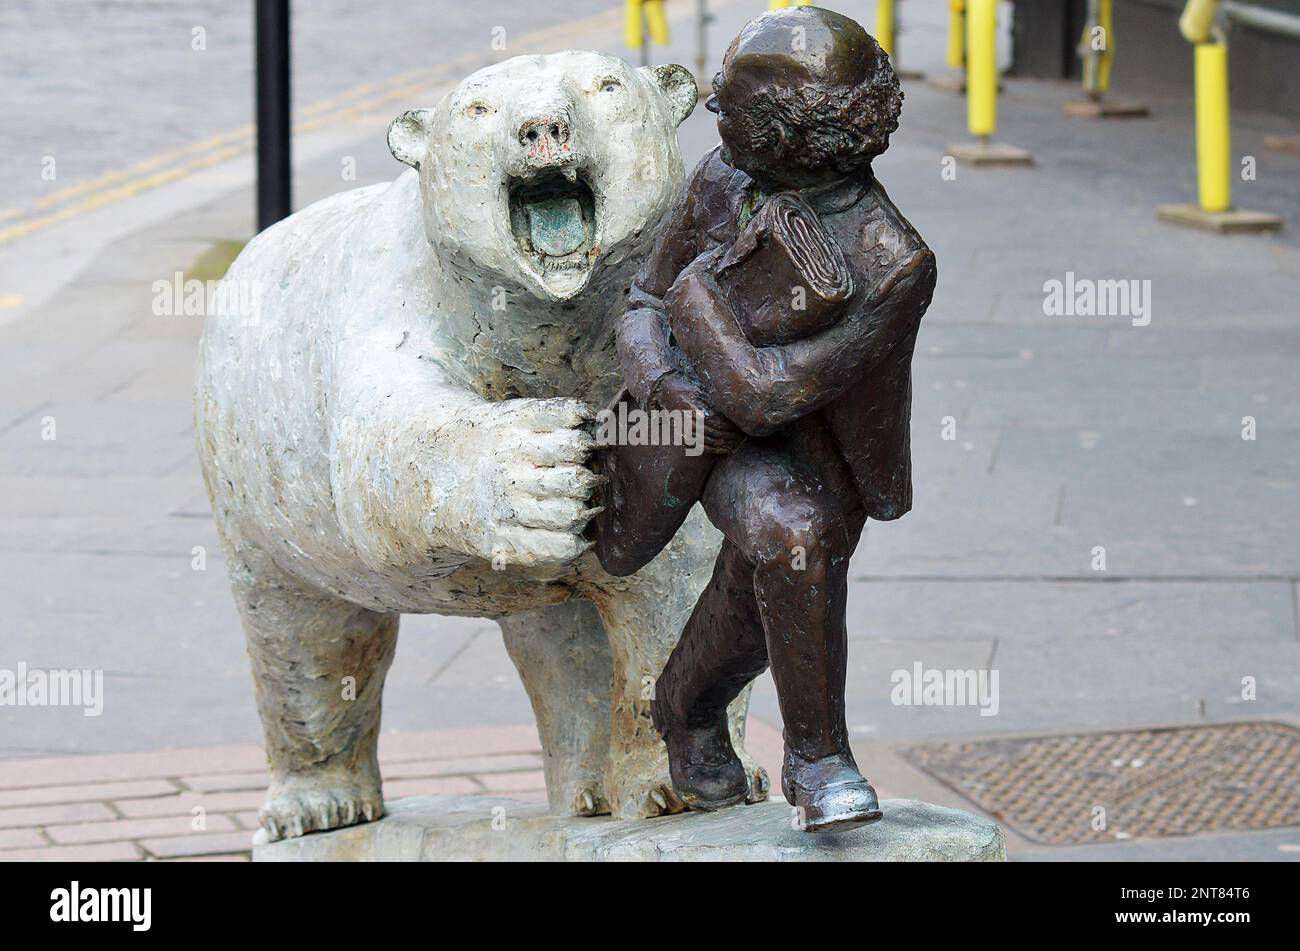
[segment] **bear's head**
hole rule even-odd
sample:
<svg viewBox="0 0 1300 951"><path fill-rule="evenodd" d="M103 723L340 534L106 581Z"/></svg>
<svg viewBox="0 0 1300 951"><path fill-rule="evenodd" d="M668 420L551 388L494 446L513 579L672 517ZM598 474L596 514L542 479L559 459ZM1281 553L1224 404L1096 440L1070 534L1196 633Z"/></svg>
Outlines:
<svg viewBox="0 0 1300 951"><path fill-rule="evenodd" d="M592 52L515 57L469 76L436 107L405 112L390 125L388 140L393 156L418 170L429 241L456 263L520 285L544 300L567 301L586 288L604 261L627 259L633 244L655 226L684 181L675 128L693 111L698 96L694 79L685 68L673 65L636 69L617 58Z"/></svg>

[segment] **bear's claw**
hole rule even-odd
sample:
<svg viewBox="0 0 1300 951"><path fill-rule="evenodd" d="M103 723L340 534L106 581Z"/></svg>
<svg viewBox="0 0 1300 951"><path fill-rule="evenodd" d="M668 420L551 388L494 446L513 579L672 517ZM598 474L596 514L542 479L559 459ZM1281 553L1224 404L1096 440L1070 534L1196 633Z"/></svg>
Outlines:
<svg viewBox="0 0 1300 951"><path fill-rule="evenodd" d="M686 809L686 805L676 793L668 779L661 782L653 784L639 794L632 797L629 803L625 804L622 816L633 818L651 818L679 813Z"/></svg>
<svg viewBox="0 0 1300 951"><path fill-rule="evenodd" d="M609 813L608 805L604 800L603 794L595 787L585 786L571 799L571 813L576 816L590 817Z"/></svg>
<svg viewBox="0 0 1300 951"><path fill-rule="evenodd" d="M305 778L292 778L274 782L259 813L259 820L270 841L303 836L308 833L328 830L373 821L383 815L383 802L377 782L372 786L358 782L329 783Z"/></svg>

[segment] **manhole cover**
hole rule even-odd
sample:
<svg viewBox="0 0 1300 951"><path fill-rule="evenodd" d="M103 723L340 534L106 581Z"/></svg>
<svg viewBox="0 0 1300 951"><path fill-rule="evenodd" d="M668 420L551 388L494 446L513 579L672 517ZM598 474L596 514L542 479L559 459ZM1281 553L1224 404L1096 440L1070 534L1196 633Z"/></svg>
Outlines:
<svg viewBox="0 0 1300 951"><path fill-rule="evenodd" d="M911 761L1028 838L1045 844L1064 845L1110 842L1130 838L1193 835L1207 832L1252 831L1300 824L1300 730L1280 723L1249 722L1234 724L924 745L902 751Z"/></svg>

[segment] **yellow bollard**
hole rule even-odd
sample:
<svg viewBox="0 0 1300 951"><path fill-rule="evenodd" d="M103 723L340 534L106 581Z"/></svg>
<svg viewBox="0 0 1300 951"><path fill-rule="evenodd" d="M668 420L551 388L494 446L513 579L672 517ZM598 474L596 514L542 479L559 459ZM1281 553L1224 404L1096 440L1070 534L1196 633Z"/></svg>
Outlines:
<svg viewBox="0 0 1300 951"><path fill-rule="evenodd" d="M648 30L650 41L665 46L669 41L669 34L666 16L661 0L626 0L625 33L625 43L629 49L641 49L644 39L644 33Z"/></svg>
<svg viewBox="0 0 1300 951"><path fill-rule="evenodd" d="M997 0L969 0L967 16L967 76L968 128L972 135L986 139L996 130L998 79L996 56Z"/></svg>
<svg viewBox="0 0 1300 951"><path fill-rule="evenodd" d="M1097 78L1099 91L1105 93L1109 91L1113 64L1114 60L1113 0L1099 0L1099 21L1105 37L1105 51L1100 64Z"/></svg>
<svg viewBox="0 0 1300 951"><path fill-rule="evenodd" d="M877 0L874 36L883 51L893 60L895 52L895 19L894 0Z"/></svg>
<svg viewBox="0 0 1300 951"><path fill-rule="evenodd" d="M1193 44L1202 44L1211 40L1219 13L1220 0L1189 0L1179 20L1180 31L1186 40Z"/></svg>
<svg viewBox="0 0 1300 951"><path fill-rule="evenodd" d="M939 75L930 74L927 81L933 86L947 92L964 95L966 91L965 67L966 63L966 0L949 0L948 5L949 16L946 49L946 63L953 70L962 71L958 73L949 72Z"/></svg>
<svg viewBox="0 0 1300 951"><path fill-rule="evenodd" d="M670 42L668 24L662 0L646 0L645 5L646 20L649 34L652 41L660 45L666 45Z"/></svg>
<svg viewBox="0 0 1300 951"><path fill-rule="evenodd" d="M1109 100L1106 95L1109 91L1115 52L1115 40L1113 24L1113 0L1089 0L1083 31L1077 50L1082 66L1082 79L1083 99L1068 100L1061 105L1067 114L1082 118L1095 119L1144 117L1150 115L1148 107L1140 103Z"/></svg>
<svg viewBox="0 0 1300 951"><path fill-rule="evenodd" d="M1227 45L1222 42L1198 43L1195 48L1195 99L1199 202L1202 210L1211 213L1227 211L1231 206L1231 158Z"/></svg>
<svg viewBox="0 0 1300 951"><path fill-rule="evenodd" d="M1194 79L1198 205L1165 205L1157 208L1157 218L1163 221L1224 233L1276 231L1282 227L1282 217L1271 213L1236 209L1231 204L1232 166L1230 124L1228 55L1226 40L1217 23L1219 0L1189 0L1178 23L1184 38L1194 45Z"/></svg>
<svg viewBox="0 0 1300 951"><path fill-rule="evenodd" d="M769 0L768 7L769 10L781 9L792 5L791 0ZM814 0L793 0L793 5L802 6L813 5Z"/></svg>
<svg viewBox="0 0 1300 951"><path fill-rule="evenodd" d="M625 9L625 45L630 49L638 50L642 48L643 42L642 0L626 0Z"/></svg>
<svg viewBox="0 0 1300 951"><path fill-rule="evenodd" d="M950 155L958 160L975 165L1033 165L1033 157L1027 150L988 141L997 127L997 101L999 86L996 45L998 0L966 0L966 85L968 129L977 141L950 146Z"/></svg>
<svg viewBox="0 0 1300 951"><path fill-rule="evenodd" d="M1113 15L1112 0L1097 0L1096 12L1097 22L1085 24L1084 33L1080 46L1083 62L1083 88L1090 97L1099 98L1109 90L1114 55L1113 48ZM1094 36L1094 31L1100 31L1100 37ZM1099 49L1094 45L1098 42L1102 43Z"/></svg>
<svg viewBox="0 0 1300 951"><path fill-rule="evenodd" d="M965 64L965 0L950 0L949 7L949 28L947 46L947 65L954 69L962 69Z"/></svg>

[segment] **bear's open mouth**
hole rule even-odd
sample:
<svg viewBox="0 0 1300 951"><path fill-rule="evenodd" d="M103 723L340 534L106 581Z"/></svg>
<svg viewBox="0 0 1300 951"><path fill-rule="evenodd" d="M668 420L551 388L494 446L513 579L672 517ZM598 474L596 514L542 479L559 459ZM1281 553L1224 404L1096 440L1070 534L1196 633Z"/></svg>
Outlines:
<svg viewBox="0 0 1300 951"><path fill-rule="evenodd" d="M509 184L509 206L511 229L520 250L547 271L587 269L598 252L596 245L596 202L592 191L581 174L570 170L567 174L558 172L530 180L514 179Z"/></svg>

